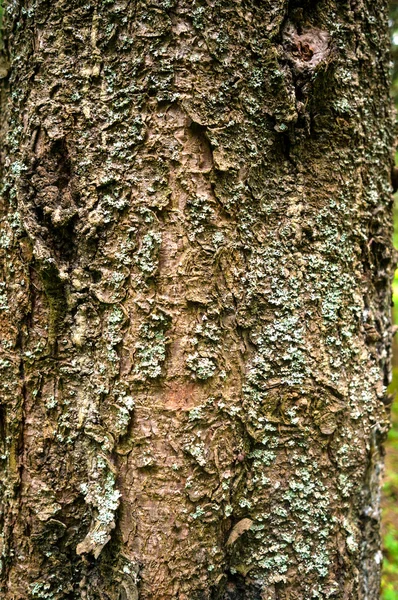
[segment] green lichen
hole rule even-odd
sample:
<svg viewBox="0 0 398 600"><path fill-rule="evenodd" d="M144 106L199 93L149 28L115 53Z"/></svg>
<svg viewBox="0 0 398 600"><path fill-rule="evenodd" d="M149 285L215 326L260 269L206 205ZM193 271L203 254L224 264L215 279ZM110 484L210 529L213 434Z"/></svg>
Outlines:
<svg viewBox="0 0 398 600"><path fill-rule="evenodd" d="M135 257L135 261L145 277L151 277L156 273L158 265L158 254L162 240L161 232L150 231L143 237L141 245Z"/></svg>
<svg viewBox="0 0 398 600"><path fill-rule="evenodd" d="M0 283L0 310L3 311L8 312L9 308L8 302L8 298L6 289L6 285L4 282Z"/></svg>
<svg viewBox="0 0 398 600"><path fill-rule="evenodd" d="M107 459L101 456L96 456L93 461L90 480L86 483L81 484L80 489L84 496L85 502L93 508L93 520L89 531L84 540L78 545L77 550L79 554L84 553L93 552L95 556L98 556L104 546L110 539L110 531L115 527L115 514L120 502L120 492L116 489L115 476L108 463Z"/></svg>
<svg viewBox="0 0 398 600"><path fill-rule="evenodd" d="M191 371L195 378L202 380L206 380L210 378L215 374L217 367L215 363L214 359L206 356L202 356L197 352L194 353L187 356L186 362L187 366Z"/></svg>
<svg viewBox="0 0 398 600"><path fill-rule="evenodd" d="M170 325L170 319L166 314L159 312L153 312L144 324L139 327L139 340L135 346L135 359L134 374L139 379L155 379L162 374L162 366L166 358L166 350L168 341L166 333Z"/></svg>

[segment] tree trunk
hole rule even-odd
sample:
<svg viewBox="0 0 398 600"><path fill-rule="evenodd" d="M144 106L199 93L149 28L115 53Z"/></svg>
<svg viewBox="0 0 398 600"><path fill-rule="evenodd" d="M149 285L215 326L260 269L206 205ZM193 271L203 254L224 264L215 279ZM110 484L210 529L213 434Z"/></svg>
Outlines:
<svg viewBox="0 0 398 600"><path fill-rule="evenodd" d="M1 375L2 569L0 578L2 599L239 600L377 599L379 595L379 480L388 415L385 391L389 378L392 253L390 172L393 129L389 93L389 47L386 0L53 0L9 0L5 7L1 121L2 227L0 236L3 276L0 292L2 340Z"/></svg>

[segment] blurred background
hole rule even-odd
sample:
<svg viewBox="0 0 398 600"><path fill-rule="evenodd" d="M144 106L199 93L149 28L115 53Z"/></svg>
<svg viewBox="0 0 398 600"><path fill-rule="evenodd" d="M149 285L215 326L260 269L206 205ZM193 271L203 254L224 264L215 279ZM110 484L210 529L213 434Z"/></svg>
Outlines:
<svg viewBox="0 0 398 600"><path fill-rule="evenodd" d="M393 379L389 391L396 395L392 407L392 426L388 437L386 451L386 464L384 482L382 493L382 523L383 551L384 557L382 579L382 600L398 600L398 393L398 342L397 335L394 339L393 374ZM390 25L392 45L392 94L395 105L398 112L398 0L392 0L390 4ZM393 285L393 298L394 302L393 315L394 322L398 326L398 269L396 269ZM398 191L395 195L394 224L394 246L398 251ZM395 162L398 166L398 151ZM398 143L398 125L396 133Z"/></svg>

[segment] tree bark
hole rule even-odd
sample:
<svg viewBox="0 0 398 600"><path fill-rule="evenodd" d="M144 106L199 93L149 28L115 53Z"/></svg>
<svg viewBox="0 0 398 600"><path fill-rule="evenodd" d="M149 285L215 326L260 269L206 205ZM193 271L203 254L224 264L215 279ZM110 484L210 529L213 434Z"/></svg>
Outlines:
<svg viewBox="0 0 398 600"><path fill-rule="evenodd" d="M376 599L380 596L379 481L388 414L385 392L390 370L390 281L393 267L391 239L391 156L393 124L389 95L389 45L386 0L133 0L9 0L5 6L5 38L1 72L2 279L0 294L2 340L1 377L1 597L7 600L38 599L183 600L241 600Z"/></svg>

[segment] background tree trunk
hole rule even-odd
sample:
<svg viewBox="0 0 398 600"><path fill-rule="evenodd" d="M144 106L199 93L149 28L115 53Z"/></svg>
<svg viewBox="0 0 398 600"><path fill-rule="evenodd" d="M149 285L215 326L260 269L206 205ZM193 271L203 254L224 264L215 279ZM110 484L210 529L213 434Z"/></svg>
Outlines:
<svg viewBox="0 0 398 600"><path fill-rule="evenodd" d="M0 240L3 273L0 294L2 340L1 375L2 552L1 591L3 599L238 600L378 599L379 592L379 481L382 443L389 421L384 395L389 376L390 328L390 279L392 271L390 170L393 129L390 105L386 0L155 0L151 2L124 0L10 0L5 7L6 37L2 67L1 149L3 219Z"/></svg>

